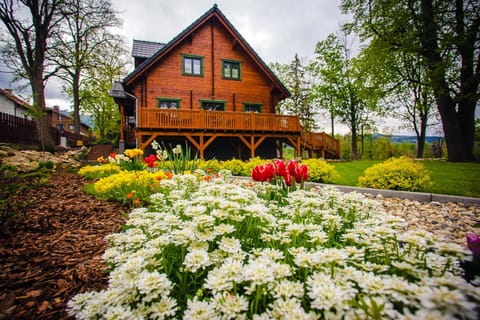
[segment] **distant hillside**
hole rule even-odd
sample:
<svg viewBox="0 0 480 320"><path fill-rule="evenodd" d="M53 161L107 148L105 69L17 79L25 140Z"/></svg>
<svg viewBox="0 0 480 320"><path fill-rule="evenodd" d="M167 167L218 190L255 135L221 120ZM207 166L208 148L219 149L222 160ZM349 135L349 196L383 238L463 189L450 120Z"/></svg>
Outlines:
<svg viewBox="0 0 480 320"><path fill-rule="evenodd" d="M404 135L392 135L374 134L373 137L374 139L383 138L388 138L394 143L402 143L404 142L416 144L416 136ZM426 138L426 142L428 143L432 143L434 142L443 140L443 137L439 136L427 136Z"/></svg>

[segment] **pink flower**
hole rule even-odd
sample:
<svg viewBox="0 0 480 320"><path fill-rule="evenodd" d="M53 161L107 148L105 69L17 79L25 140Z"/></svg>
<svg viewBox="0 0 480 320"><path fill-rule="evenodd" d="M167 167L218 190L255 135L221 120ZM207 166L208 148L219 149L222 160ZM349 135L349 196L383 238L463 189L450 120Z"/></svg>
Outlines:
<svg viewBox="0 0 480 320"><path fill-rule="evenodd" d="M478 235L471 233L467 233L466 237L467 243L467 245L471 252L474 257L480 257L480 239L478 236Z"/></svg>

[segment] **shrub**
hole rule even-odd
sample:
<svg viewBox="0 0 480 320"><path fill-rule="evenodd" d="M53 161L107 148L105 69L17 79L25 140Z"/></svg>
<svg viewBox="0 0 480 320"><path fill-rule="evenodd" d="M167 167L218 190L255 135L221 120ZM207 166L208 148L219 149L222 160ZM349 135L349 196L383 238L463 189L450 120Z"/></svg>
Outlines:
<svg viewBox="0 0 480 320"><path fill-rule="evenodd" d="M207 173L217 173L222 169L222 165L221 164L218 160L214 159L210 159L212 160L200 160L198 164L198 169L204 170Z"/></svg>
<svg viewBox="0 0 480 320"><path fill-rule="evenodd" d="M312 158L313 159L302 160L302 164L306 165L308 168L308 176L309 181L313 182L326 183L333 183L339 176L333 165L329 164L325 161L320 159L316 159Z"/></svg>
<svg viewBox="0 0 480 320"><path fill-rule="evenodd" d="M229 170L232 174L233 175L240 176L243 174L244 170L244 162L238 159L233 158L235 159L233 159L221 162L223 169Z"/></svg>
<svg viewBox="0 0 480 320"><path fill-rule="evenodd" d="M88 165L81 168L78 172L80 175L86 179L98 179L106 177L120 172L121 168L116 164L112 163L105 163L107 164L99 165Z"/></svg>
<svg viewBox="0 0 480 320"><path fill-rule="evenodd" d="M407 157L400 157L390 159L366 169L363 176L359 177L359 181L358 185L364 187L369 187L373 188L394 190L415 191L422 191L432 186L432 183L430 179L430 173L425 168L423 164Z"/></svg>
<svg viewBox="0 0 480 320"><path fill-rule="evenodd" d="M128 203L139 204L140 201L147 201L149 196L159 190L159 181L171 177L171 175L161 171L155 172L153 173L145 171L122 171L118 173L101 179L94 183L94 194L105 199L120 201L124 203Z"/></svg>

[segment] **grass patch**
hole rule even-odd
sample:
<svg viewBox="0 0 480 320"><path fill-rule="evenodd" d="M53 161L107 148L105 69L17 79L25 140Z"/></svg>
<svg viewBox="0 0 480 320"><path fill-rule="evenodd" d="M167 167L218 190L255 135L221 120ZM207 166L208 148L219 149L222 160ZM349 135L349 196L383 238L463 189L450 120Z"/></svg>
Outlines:
<svg viewBox="0 0 480 320"><path fill-rule="evenodd" d="M431 172L431 178L434 183L432 187L424 192L432 193L472 197L476 197L480 198L480 183L478 182L480 178L480 163L452 163L443 161L429 160L424 160L425 167ZM350 186L357 186L358 182L358 177L362 175L365 169L382 161L366 160L360 161L338 162L332 162L340 176L334 183L336 184Z"/></svg>
<svg viewBox="0 0 480 320"><path fill-rule="evenodd" d="M360 177L367 168L372 166L381 161L369 160L363 160L361 161L335 162L332 162L337 172L339 173L340 177L333 182L338 185L355 186L358 184L358 177Z"/></svg>
<svg viewBox="0 0 480 320"><path fill-rule="evenodd" d="M480 163L452 163L441 161L425 161L425 166L431 173L431 178L434 184L429 192L434 193L455 195L471 197L480 197L480 185L479 181L480 177Z"/></svg>

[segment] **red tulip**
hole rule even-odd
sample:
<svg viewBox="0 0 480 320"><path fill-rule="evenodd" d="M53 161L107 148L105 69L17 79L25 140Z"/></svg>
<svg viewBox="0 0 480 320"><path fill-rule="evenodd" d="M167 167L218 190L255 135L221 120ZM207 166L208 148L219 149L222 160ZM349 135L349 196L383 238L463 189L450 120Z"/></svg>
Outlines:
<svg viewBox="0 0 480 320"><path fill-rule="evenodd" d="M307 181L308 179L308 167L305 165L300 165L297 170L295 175L295 179L297 183L301 183L303 181Z"/></svg>
<svg viewBox="0 0 480 320"><path fill-rule="evenodd" d="M267 163L269 164L263 165L255 166L252 171L251 175L253 179L253 180L263 182L269 180L270 180L274 177L275 173L275 168L271 163Z"/></svg>
<svg viewBox="0 0 480 320"><path fill-rule="evenodd" d="M286 185L290 187L292 183L292 181L291 176L289 172L286 172L284 176L285 182Z"/></svg>
<svg viewBox="0 0 480 320"><path fill-rule="evenodd" d="M289 170L290 175L295 176L298 168L298 161L296 160L290 160L287 166L288 172Z"/></svg>
<svg viewBox="0 0 480 320"><path fill-rule="evenodd" d="M150 154L152 155L148 155L150 156L144 158L144 162L146 163L149 168L151 168L155 167L155 162L157 159L156 155Z"/></svg>
<svg viewBox="0 0 480 320"><path fill-rule="evenodd" d="M276 171L276 175L279 176L285 176L285 175L287 171L285 163L283 160L274 160Z"/></svg>

